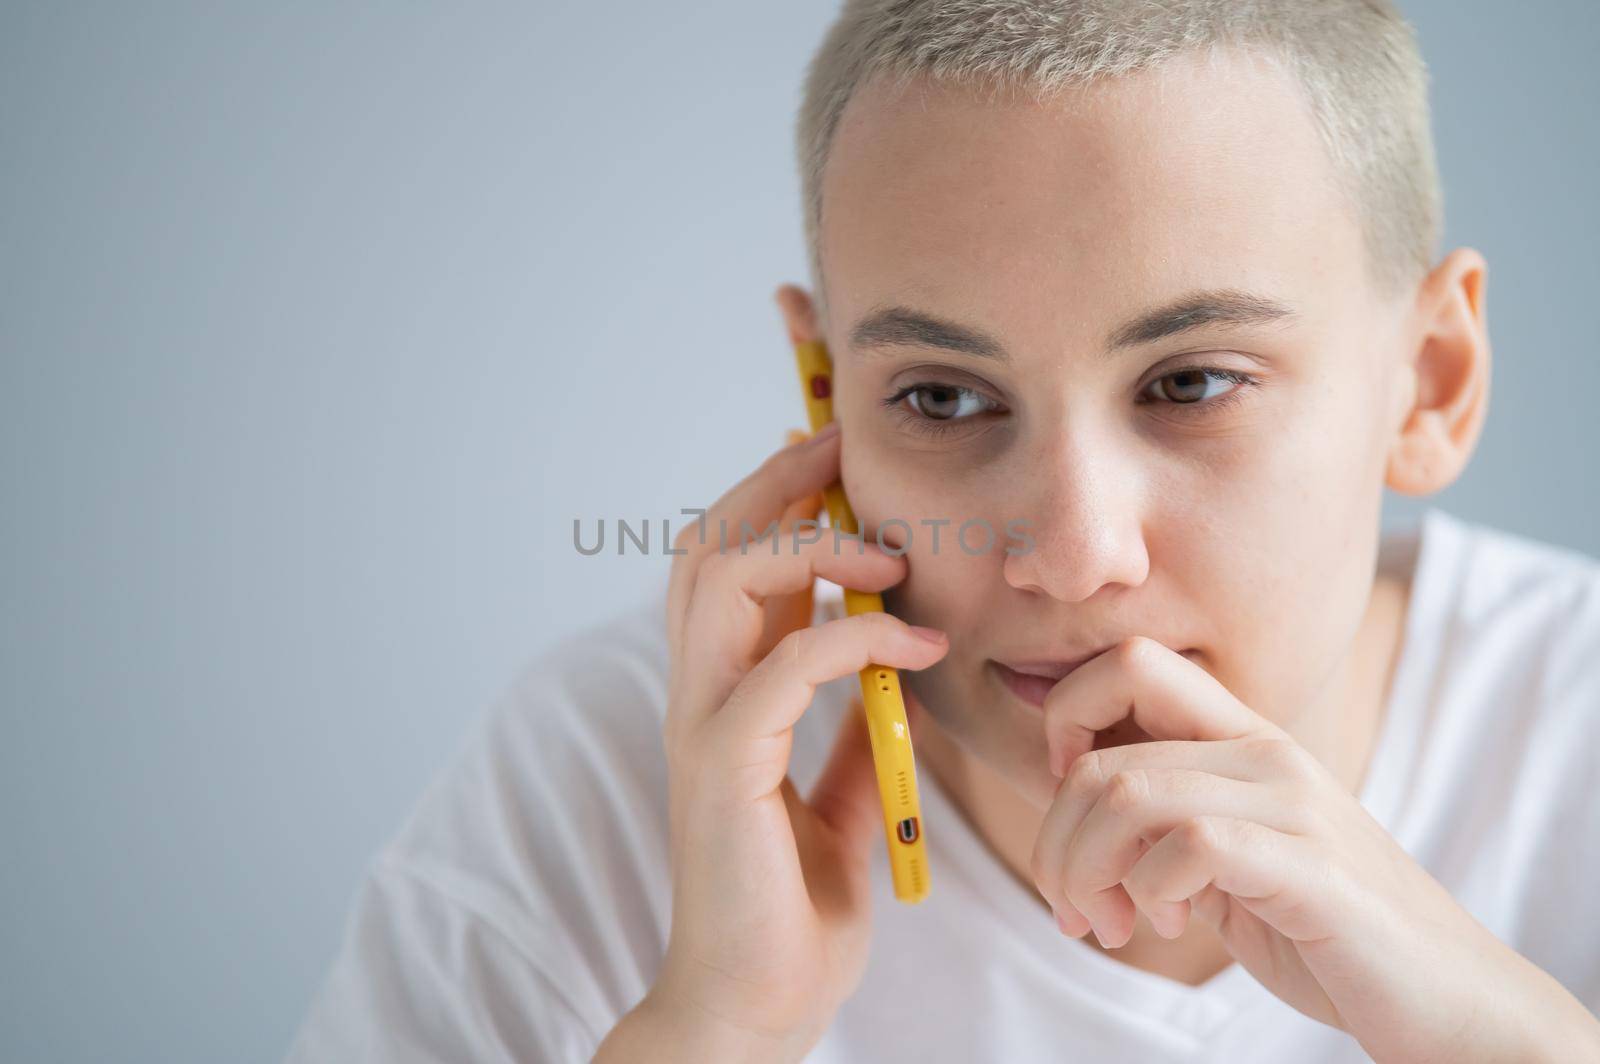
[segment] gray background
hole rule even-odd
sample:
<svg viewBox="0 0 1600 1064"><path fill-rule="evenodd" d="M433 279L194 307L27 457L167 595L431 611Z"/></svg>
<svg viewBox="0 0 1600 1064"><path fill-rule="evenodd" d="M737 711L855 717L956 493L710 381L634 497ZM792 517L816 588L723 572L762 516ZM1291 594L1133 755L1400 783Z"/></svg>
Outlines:
<svg viewBox="0 0 1600 1064"><path fill-rule="evenodd" d="M0 5L0 471L4 492L0 655L5 729L0 761L0 1058L21 1061L241 1061L279 1058L333 952L359 874L478 715L531 653L565 630L628 606L665 573L665 557L578 557L570 543L572 518L660 518L711 501L803 420L772 288L805 277L790 137L800 72L833 9L831 3L637 2L460 9L455 5ZM1600 8L1588 0L1516 4L1438 0L1407 3L1431 65L1451 243L1486 252L1495 361L1492 414L1473 467L1437 504L1466 517L1596 554L1592 311L1600 276L1595 254Z"/></svg>

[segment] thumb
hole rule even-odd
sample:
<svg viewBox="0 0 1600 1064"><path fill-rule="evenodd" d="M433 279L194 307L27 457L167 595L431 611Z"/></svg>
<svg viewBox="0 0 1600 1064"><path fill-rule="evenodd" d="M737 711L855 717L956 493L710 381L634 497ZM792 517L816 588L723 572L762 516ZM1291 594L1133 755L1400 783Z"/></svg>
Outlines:
<svg viewBox="0 0 1600 1064"><path fill-rule="evenodd" d="M851 701L840 724L829 759L813 787L809 804L816 816L837 832L846 851L864 858L870 851L870 846L884 831L883 816L864 708L858 698Z"/></svg>

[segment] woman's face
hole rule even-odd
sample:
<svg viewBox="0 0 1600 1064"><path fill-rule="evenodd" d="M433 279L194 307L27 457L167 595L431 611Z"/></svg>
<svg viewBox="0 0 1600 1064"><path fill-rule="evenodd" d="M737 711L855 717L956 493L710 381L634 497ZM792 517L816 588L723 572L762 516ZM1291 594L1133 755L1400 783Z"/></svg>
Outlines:
<svg viewBox="0 0 1600 1064"><path fill-rule="evenodd" d="M1256 711L1287 726L1309 714L1336 711L1318 701L1349 650L1372 588L1386 452L1404 414L1397 303L1373 294L1356 219L1334 187L1324 151L1295 88L1275 70L1235 56L1213 69L1184 60L1050 104L1006 103L921 84L899 98L873 83L849 104L824 177L822 261L828 299L823 330L836 366L836 412L844 427L843 483L867 534L907 548L910 577L885 597L899 617L949 631L953 649L935 668L903 677L936 722L1043 808L1053 792L1039 709L1011 689L999 664L1074 663L1130 635L1146 635L1194 659Z"/></svg>

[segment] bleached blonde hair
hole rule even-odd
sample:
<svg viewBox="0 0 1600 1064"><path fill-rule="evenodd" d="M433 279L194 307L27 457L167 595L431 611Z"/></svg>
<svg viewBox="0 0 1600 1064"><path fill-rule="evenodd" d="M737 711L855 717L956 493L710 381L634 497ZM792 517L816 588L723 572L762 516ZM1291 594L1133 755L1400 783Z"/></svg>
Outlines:
<svg viewBox="0 0 1600 1064"><path fill-rule="evenodd" d="M1339 186L1351 202L1361 225L1376 288L1392 293L1421 277L1433 261L1442 223L1442 199L1430 126L1427 71L1411 28L1389 0L846 0L806 70L796 132L806 238L814 290L824 314L826 299L821 267L822 175L839 120L853 94L872 77L884 74L901 87L920 75L945 84L1023 89L1041 97L1063 88L1146 69L1180 53L1241 45L1283 65L1303 89Z"/></svg>

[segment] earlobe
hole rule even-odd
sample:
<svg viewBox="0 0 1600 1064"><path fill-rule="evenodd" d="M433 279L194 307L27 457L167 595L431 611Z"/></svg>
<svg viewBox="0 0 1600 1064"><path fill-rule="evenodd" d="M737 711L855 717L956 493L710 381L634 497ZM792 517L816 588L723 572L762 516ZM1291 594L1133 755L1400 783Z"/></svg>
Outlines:
<svg viewBox="0 0 1600 1064"><path fill-rule="evenodd" d="M813 302L809 294L797 285L783 284L777 289L774 297L783 315L791 344L817 340L821 338Z"/></svg>
<svg viewBox="0 0 1600 1064"><path fill-rule="evenodd" d="M1445 257L1419 285L1412 335L1415 350L1408 366L1414 377L1413 397L1392 447L1386 472L1386 485L1399 493L1418 496L1436 493L1454 481L1464 469L1476 445L1487 410L1490 375L1490 348L1486 322L1485 293L1487 265L1482 255L1472 248L1458 248Z"/></svg>

